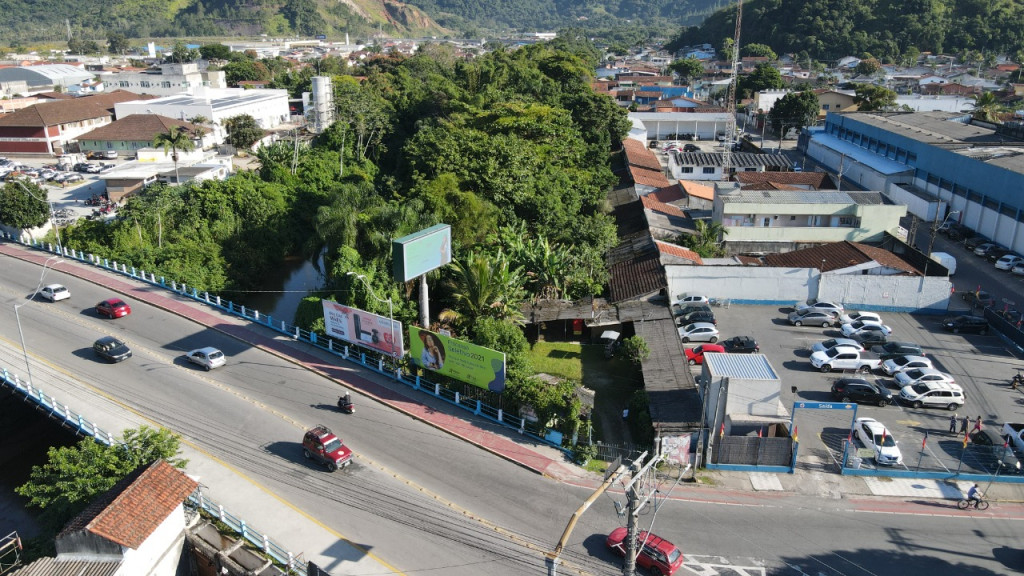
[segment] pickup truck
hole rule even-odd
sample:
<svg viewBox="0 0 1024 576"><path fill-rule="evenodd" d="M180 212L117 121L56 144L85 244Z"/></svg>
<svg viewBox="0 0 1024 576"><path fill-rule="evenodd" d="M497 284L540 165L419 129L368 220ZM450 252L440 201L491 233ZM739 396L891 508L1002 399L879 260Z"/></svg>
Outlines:
<svg viewBox="0 0 1024 576"><path fill-rule="evenodd" d="M851 347L840 346L827 350L812 353L810 360L812 366L824 372L829 372L835 369L840 370L855 370L866 373L880 367L882 361L878 355L867 351L860 351Z"/></svg>
<svg viewBox="0 0 1024 576"><path fill-rule="evenodd" d="M1009 440L1018 451L1024 452L1024 423L1005 423L1003 427L1002 434L1009 437Z"/></svg>

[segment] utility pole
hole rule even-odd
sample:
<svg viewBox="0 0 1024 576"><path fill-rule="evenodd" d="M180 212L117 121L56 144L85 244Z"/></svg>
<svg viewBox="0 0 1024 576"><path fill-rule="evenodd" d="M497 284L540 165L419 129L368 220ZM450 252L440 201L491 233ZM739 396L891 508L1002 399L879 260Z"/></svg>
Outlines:
<svg viewBox="0 0 1024 576"><path fill-rule="evenodd" d="M620 464L622 458L617 458L608 468L603 482L594 492L573 514L553 552L549 553L546 561L549 576L556 576L560 554L580 517L598 498L626 472L626 467Z"/></svg>
<svg viewBox="0 0 1024 576"><path fill-rule="evenodd" d="M639 544L637 534L638 513L649 501L656 491L650 489L650 484L653 484L653 467L662 460L660 455L654 457L645 465L638 467L648 452L644 452L632 465L633 475L632 481L626 486L627 510L626 556L623 571L623 576L635 576L636 568L636 560L639 550Z"/></svg>

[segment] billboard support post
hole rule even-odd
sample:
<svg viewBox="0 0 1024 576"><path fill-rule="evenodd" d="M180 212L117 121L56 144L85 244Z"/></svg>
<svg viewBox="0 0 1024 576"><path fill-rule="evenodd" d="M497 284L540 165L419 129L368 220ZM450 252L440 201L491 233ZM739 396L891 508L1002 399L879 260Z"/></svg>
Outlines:
<svg viewBox="0 0 1024 576"><path fill-rule="evenodd" d="M425 328L430 328L429 315L429 307L428 290L426 274L420 276L420 319L421 325Z"/></svg>

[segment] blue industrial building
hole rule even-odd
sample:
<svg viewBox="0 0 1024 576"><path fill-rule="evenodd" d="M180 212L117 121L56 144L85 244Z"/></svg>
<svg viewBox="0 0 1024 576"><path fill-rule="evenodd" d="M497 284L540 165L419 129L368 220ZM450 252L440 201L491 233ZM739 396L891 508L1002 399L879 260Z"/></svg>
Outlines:
<svg viewBox="0 0 1024 576"><path fill-rule="evenodd" d="M1018 124L995 125L973 121L969 114L945 112L855 112L828 114L823 129L816 129L803 136L801 146L809 156L864 189L881 191L894 202L907 205L910 212L927 221L941 222L948 215L970 228L1019 253L1024 253L1024 127Z"/></svg>

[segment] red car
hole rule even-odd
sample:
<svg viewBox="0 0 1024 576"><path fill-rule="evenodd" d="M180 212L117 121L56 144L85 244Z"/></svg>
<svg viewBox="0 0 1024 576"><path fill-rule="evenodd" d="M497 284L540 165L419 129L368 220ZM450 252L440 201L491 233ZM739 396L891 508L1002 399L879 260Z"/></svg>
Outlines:
<svg viewBox="0 0 1024 576"><path fill-rule="evenodd" d="M102 316L106 316L111 319L123 317L128 315L132 312L130 306L122 300L117 298L111 298L101 302L96 305L96 312Z"/></svg>
<svg viewBox="0 0 1024 576"><path fill-rule="evenodd" d="M701 365L703 362L704 353L710 352L725 353L726 351L724 346L717 344L706 344L692 348L685 349L685 354L689 365Z"/></svg>
<svg viewBox="0 0 1024 576"><path fill-rule="evenodd" d="M652 575L670 576L676 572L683 563L683 554L676 546L664 539L642 530L638 535L639 552L636 559L637 566L648 571ZM627 532L627 527L618 527L606 538L606 546L613 552L624 557L626 553L626 547L624 542Z"/></svg>
<svg viewBox="0 0 1024 576"><path fill-rule="evenodd" d="M304 436L302 444L304 458L313 459L327 467L329 471L333 472L352 463L352 451L326 426L320 425L307 431Z"/></svg>

